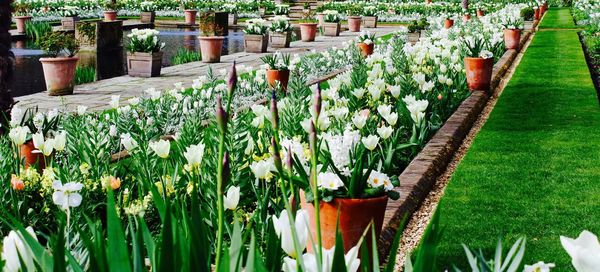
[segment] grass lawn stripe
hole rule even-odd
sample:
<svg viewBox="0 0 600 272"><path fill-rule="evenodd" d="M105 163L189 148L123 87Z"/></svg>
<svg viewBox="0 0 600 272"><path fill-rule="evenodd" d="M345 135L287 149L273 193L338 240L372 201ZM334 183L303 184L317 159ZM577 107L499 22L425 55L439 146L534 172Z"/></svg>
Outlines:
<svg viewBox="0 0 600 272"><path fill-rule="evenodd" d="M448 267L454 263L466 269L466 258L460 244L464 243L473 248L482 248L491 259L498 238L503 235L506 247L524 234L527 238L526 265L542 260L556 263L557 267L554 271L573 271L568 254L562 249L559 239L560 234L576 238L584 228L600 235L600 110L576 30L548 30L537 33L517 69L490 116L452 178L440 203L441 221L446 228L440 244L439 257L441 267ZM551 9L542 23L547 28L574 28L568 9Z"/></svg>

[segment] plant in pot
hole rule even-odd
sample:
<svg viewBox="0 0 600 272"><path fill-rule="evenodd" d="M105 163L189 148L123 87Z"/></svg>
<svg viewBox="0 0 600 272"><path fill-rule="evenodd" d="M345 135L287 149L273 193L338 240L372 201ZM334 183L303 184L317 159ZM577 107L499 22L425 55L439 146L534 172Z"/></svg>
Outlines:
<svg viewBox="0 0 600 272"><path fill-rule="evenodd" d="M60 16L62 16L61 23L63 30L75 30L75 25L79 20L78 13L79 15L78 7L74 6L63 6L59 11Z"/></svg>
<svg viewBox="0 0 600 272"><path fill-rule="evenodd" d="M321 25L323 29L323 34L326 36L339 36L340 32L340 21L341 19L337 10L326 10L324 11L323 12L323 22Z"/></svg>
<svg viewBox="0 0 600 272"><path fill-rule="evenodd" d="M414 20L407 26L408 30L408 35L409 41L414 42L418 41L421 36L421 32L428 27L429 23L427 22L425 18L424 18L420 20Z"/></svg>
<svg viewBox="0 0 600 272"><path fill-rule="evenodd" d="M114 21L117 19L118 7L116 0L106 0L103 2L104 14L104 21Z"/></svg>
<svg viewBox="0 0 600 272"><path fill-rule="evenodd" d="M374 49L374 45L375 35L367 31L363 31L357 38L357 45L360 50L363 57L367 57L373 54Z"/></svg>
<svg viewBox="0 0 600 272"><path fill-rule="evenodd" d="M140 19L141 23L154 23L156 15L157 5L152 1L144 1L140 3L140 10L141 8Z"/></svg>
<svg viewBox="0 0 600 272"><path fill-rule="evenodd" d="M245 51L251 53L263 53L267 51L268 43L268 28L264 19L251 19L246 21L246 25L243 31L245 32L244 39Z"/></svg>
<svg viewBox="0 0 600 272"><path fill-rule="evenodd" d="M476 90L489 91L491 84L493 66L494 62L493 53L488 50L489 44L484 38L480 37L475 38L471 37L464 40L463 49L465 55L464 60L465 71L469 89Z"/></svg>
<svg viewBox="0 0 600 272"><path fill-rule="evenodd" d="M277 6L276 4L274 11L274 15L281 15L279 16L287 15L289 14L290 6L288 5L282 4L278 4Z"/></svg>
<svg viewBox="0 0 600 272"><path fill-rule="evenodd" d="M444 24L444 28L449 29L454 25L454 20L450 14L448 13L447 12L445 17Z"/></svg>
<svg viewBox="0 0 600 272"><path fill-rule="evenodd" d="M42 63L47 91L50 96L60 96L73 94L74 85L73 81L78 60L75 56L79 49L79 45L74 36L74 35L63 32L49 32L37 42L39 47L47 53L49 57L40 58L40 62Z"/></svg>
<svg viewBox="0 0 600 272"><path fill-rule="evenodd" d="M281 54L279 51L274 54L265 56L260 59L268 66L267 72L266 70L267 81L271 87L282 91L286 93L290 75L290 60L291 58L289 54Z"/></svg>
<svg viewBox="0 0 600 272"><path fill-rule="evenodd" d="M303 5L303 16L304 16L308 15L311 11L310 4L307 2L306 1Z"/></svg>
<svg viewBox="0 0 600 272"><path fill-rule="evenodd" d="M293 27L286 16L275 16L271 18L272 22L270 28L270 33L269 35L271 43L271 47L276 48L289 48L292 37L292 31Z"/></svg>
<svg viewBox="0 0 600 272"><path fill-rule="evenodd" d="M368 6L364 7L362 15L363 15L363 22L365 27L368 28L377 28L378 20L378 15L377 17L378 12L376 7L374 6Z"/></svg>
<svg viewBox="0 0 600 272"><path fill-rule="evenodd" d="M362 10L361 6L357 5L352 5L348 8L347 13L347 17L348 27L350 32L360 32L361 30L362 18L361 13L362 15Z"/></svg>
<svg viewBox="0 0 600 272"><path fill-rule="evenodd" d="M533 8L531 7L525 7L527 8L523 8L520 13L521 17L526 21L533 21L535 13Z"/></svg>
<svg viewBox="0 0 600 272"><path fill-rule="evenodd" d="M512 49L519 51L520 48L521 32L524 27L524 21L520 14L517 16L508 16L501 19L503 30L505 47L507 50Z"/></svg>
<svg viewBox="0 0 600 272"><path fill-rule="evenodd" d="M163 52L160 50L166 45L158 39L159 31L152 29L133 29L131 33L127 35L130 40L127 46L127 63L128 73L130 76L141 77L155 77L160 76L162 64L162 60Z"/></svg>
<svg viewBox="0 0 600 272"><path fill-rule="evenodd" d="M305 17L301 20L299 22L300 29L301 39L304 42L312 42L314 41L316 37L318 24L316 20L310 16L310 13L305 15Z"/></svg>
<svg viewBox="0 0 600 272"><path fill-rule="evenodd" d="M228 16L228 24L231 25L237 25L238 21L238 9L236 5L231 3L227 3L223 5L223 10L229 13Z"/></svg>
<svg viewBox="0 0 600 272"><path fill-rule="evenodd" d="M471 19L471 15L468 9L462 9L463 18L463 22L467 22L468 21Z"/></svg>
<svg viewBox="0 0 600 272"><path fill-rule="evenodd" d="M12 3L12 8L15 16L13 17L15 21L18 33L26 33L26 24L31 21L32 17L29 14L30 4L27 3L23 1L16 1Z"/></svg>
<svg viewBox="0 0 600 272"><path fill-rule="evenodd" d="M184 14L185 24L190 25L195 25L196 23L197 12L198 12L196 3L188 0L182 3L184 11Z"/></svg>
<svg viewBox="0 0 600 272"><path fill-rule="evenodd" d="M201 51L202 61L208 63L215 63L220 62L224 37L216 34L221 32L215 22L214 17L214 13L210 13L206 12L201 14L200 21L201 19L200 28L201 34L199 38Z"/></svg>

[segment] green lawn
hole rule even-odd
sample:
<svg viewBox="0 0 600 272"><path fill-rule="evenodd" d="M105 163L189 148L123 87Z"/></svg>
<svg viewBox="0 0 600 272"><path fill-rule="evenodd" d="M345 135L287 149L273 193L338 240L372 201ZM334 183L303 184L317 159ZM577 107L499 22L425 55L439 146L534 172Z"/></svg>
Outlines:
<svg viewBox="0 0 600 272"><path fill-rule="evenodd" d="M552 9L552 12L547 12L545 16L539 26L540 29L549 28L554 28L569 29L578 28L574 23L573 18L571 15L569 8L558 8L556 9Z"/></svg>
<svg viewBox="0 0 600 272"><path fill-rule="evenodd" d="M520 236L527 236L526 264L530 264L541 260L556 263L557 267L554 271L572 271L570 258L560 245L559 235L576 237L584 228L600 235L600 109L576 31L572 30L549 30L538 32L518 68L481 131L453 176L440 205L441 222L446 228L440 244L439 259L443 268L455 263L466 269L466 259L460 244L464 243L473 248L481 248L491 256L499 235L512 244ZM567 9L549 11L542 24L549 28L574 27Z"/></svg>

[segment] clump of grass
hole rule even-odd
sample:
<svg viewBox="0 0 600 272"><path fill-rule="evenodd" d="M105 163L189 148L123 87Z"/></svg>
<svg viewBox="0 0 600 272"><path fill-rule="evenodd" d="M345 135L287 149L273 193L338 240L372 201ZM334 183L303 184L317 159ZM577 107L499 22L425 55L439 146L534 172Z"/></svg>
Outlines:
<svg viewBox="0 0 600 272"><path fill-rule="evenodd" d="M52 32L52 26L47 22L42 22L28 21L30 22L26 22L26 35L28 39L33 41L37 43L38 41L48 33Z"/></svg>
<svg viewBox="0 0 600 272"><path fill-rule="evenodd" d="M184 49L179 49L176 54L172 57L171 61L172 65L177 65L191 62L200 61L201 59L201 55L199 52L195 51L191 51Z"/></svg>
<svg viewBox="0 0 600 272"><path fill-rule="evenodd" d="M89 83L96 81L96 69L93 67L77 67L75 71L75 84L78 85L82 84Z"/></svg>

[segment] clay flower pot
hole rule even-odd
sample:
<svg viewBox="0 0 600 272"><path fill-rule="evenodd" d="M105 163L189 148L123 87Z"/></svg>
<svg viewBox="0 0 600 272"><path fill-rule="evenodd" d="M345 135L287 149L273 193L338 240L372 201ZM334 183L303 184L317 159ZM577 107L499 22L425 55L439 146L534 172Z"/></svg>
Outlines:
<svg viewBox="0 0 600 272"><path fill-rule="evenodd" d="M200 38L199 36L202 59L203 62L208 63L216 63L220 62L224 37L220 36L211 36L205 37L201 36Z"/></svg>
<svg viewBox="0 0 600 272"><path fill-rule="evenodd" d="M467 81L469 89L474 90L480 90L487 91L490 89L492 76L493 65L494 59L492 58L482 59L484 58L477 58L466 57L464 60Z"/></svg>
<svg viewBox="0 0 600 272"><path fill-rule="evenodd" d="M431 4L433 2L430 0L425 0L426 5L427 4Z"/></svg>
<svg viewBox="0 0 600 272"><path fill-rule="evenodd" d="M317 31L317 23L300 23L301 40L304 42L312 42L315 40Z"/></svg>
<svg viewBox="0 0 600 272"><path fill-rule="evenodd" d="M287 31L289 32L280 33L274 32L269 35L270 37L271 47L276 48L289 48L292 37L291 36L291 31Z"/></svg>
<svg viewBox="0 0 600 272"><path fill-rule="evenodd" d="M368 44L364 43L358 43L357 45L361 51L361 53L363 57L367 57L373 54L374 48L374 44L372 43Z"/></svg>
<svg viewBox="0 0 600 272"><path fill-rule="evenodd" d="M140 15L140 19L141 23L154 23L155 19L155 12L153 11L151 12L141 12Z"/></svg>
<svg viewBox="0 0 600 272"><path fill-rule="evenodd" d="M117 11L107 10L108 11L104 11L104 21L116 21L117 17Z"/></svg>
<svg viewBox="0 0 600 272"><path fill-rule="evenodd" d="M14 17L14 18L16 22L17 32L20 33L25 33L26 31L26 22L30 21L32 17L30 16L16 16L18 17Z"/></svg>
<svg viewBox="0 0 600 272"><path fill-rule="evenodd" d="M508 49L513 49L519 51L521 34L521 30L519 29L504 29L504 37L505 47L508 51Z"/></svg>
<svg viewBox="0 0 600 272"><path fill-rule="evenodd" d="M134 77L156 77L160 76L162 65L162 60L163 52L146 53L138 52L133 53L129 52L127 54L127 61L128 75Z"/></svg>
<svg viewBox="0 0 600 272"><path fill-rule="evenodd" d="M471 19L471 15L470 14L467 14L463 15L463 22L466 22L470 20Z"/></svg>
<svg viewBox="0 0 600 272"><path fill-rule="evenodd" d="M340 23L328 23L326 22L322 24L323 31L323 35L328 36L339 36L340 32Z"/></svg>
<svg viewBox="0 0 600 272"><path fill-rule="evenodd" d="M268 69L266 73L267 78L267 82L268 82L270 86L274 88L279 84L283 90L283 91L287 91L288 81L289 83L290 71L288 70L276 70Z"/></svg>
<svg viewBox="0 0 600 272"><path fill-rule="evenodd" d="M339 230L343 239L345 252L357 245L363 233L373 220L377 238L379 236L382 228L384 216L388 200L388 196L365 199L349 199L335 198L329 203L320 201L320 223L322 243L323 248L331 248L335 245L336 235L336 228L339 219ZM317 241L315 214L313 203L307 203L303 192L301 192L301 207L309 213L310 230L313 241ZM365 240L370 246L371 240L371 231L369 230ZM313 252L312 243L308 242L308 252Z"/></svg>
<svg viewBox="0 0 600 272"><path fill-rule="evenodd" d="M185 20L185 24L190 25L194 25L196 24L196 20L197 10L185 10L184 13Z"/></svg>
<svg viewBox="0 0 600 272"><path fill-rule="evenodd" d="M74 57L58 57L56 58L40 58L40 62L42 63L47 91L50 96L60 96L73 94L74 85L73 81L78 59L80 58Z"/></svg>
<svg viewBox="0 0 600 272"><path fill-rule="evenodd" d="M28 168L33 165L37 165L38 170L41 171L45 168L45 161L44 157L42 153L36 153L32 152L36 149L32 140L30 140L26 142L20 147L20 155L21 159L24 159L25 163L25 167Z"/></svg>
<svg viewBox="0 0 600 272"><path fill-rule="evenodd" d="M245 34L244 37L244 41L245 51L249 53L263 53L267 52L268 42L268 36L267 34L261 35L255 35Z"/></svg>
<svg viewBox="0 0 600 272"><path fill-rule="evenodd" d="M541 5L539 9L540 9L540 15L542 15L546 12L547 8L546 4L542 4L544 5Z"/></svg>
<svg viewBox="0 0 600 272"><path fill-rule="evenodd" d="M479 9L478 9L476 13L477 13L477 17L483 17L485 14L483 10Z"/></svg>
<svg viewBox="0 0 600 272"><path fill-rule="evenodd" d="M228 24L231 25L237 25L238 19L238 14L236 13L230 13L228 16Z"/></svg>
<svg viewBox="0 0 600 272"><path fill-rule="evenodd" d="M61 20L61 25L64 31L65 30L75 30L75 26L78 21L79 21L79 17L77 16L74 16L70 17L63 17Z"/></svg>
<svg viewBox="0 0 600 272"><path fill-rule="evenodd" d="M362 17L360 16L348 16L347 21L348 19L348 27L350 32L360 32L361 30Z"/></svg>
<svg viewBox="0 0 600 272"><path fill-rule="evenodd" d="M451 28L454 24L454 20L450 19L446 19L444 23L444 27L447 29Z"/></svg>
<svg viewBox="0 0 600 272"><path fill-rule="evenodd" d="M537 8L535 9L534 10L534 19L536 20L540 20L540 10L541 9Z"/></svg>
<svg viewBox="0 0 600 272"><path fill-rule="evenodd" d="M364 16L363 19L364 26L367 28L377 28L378 21L378 17L376 16Z"/></svg>

